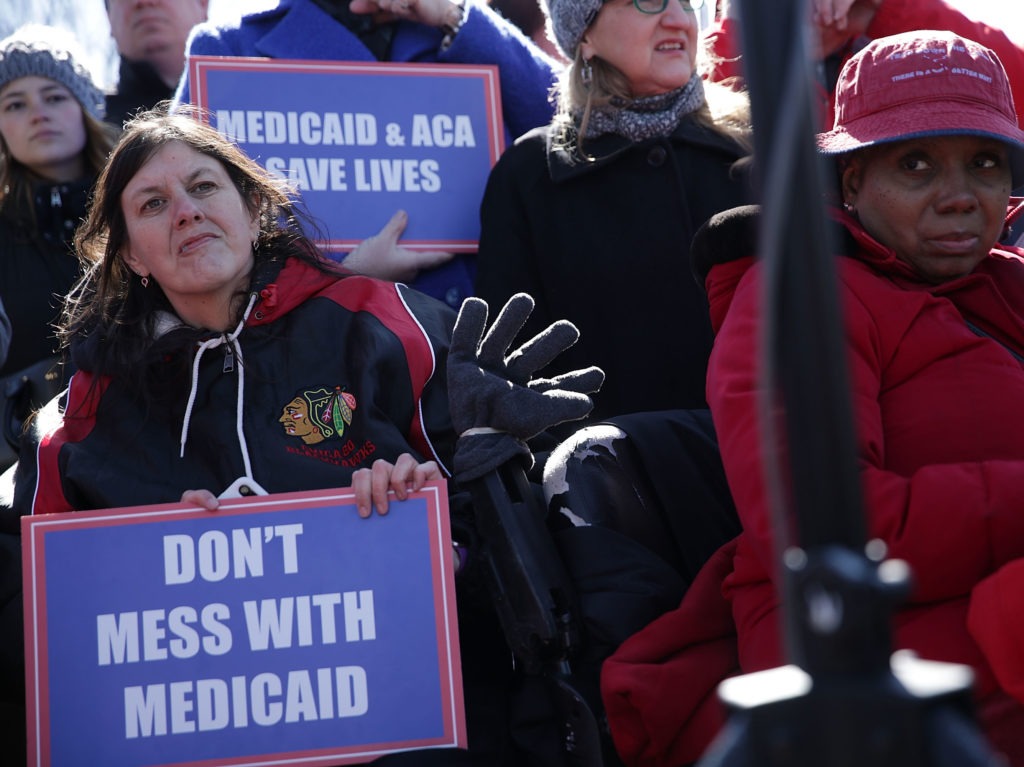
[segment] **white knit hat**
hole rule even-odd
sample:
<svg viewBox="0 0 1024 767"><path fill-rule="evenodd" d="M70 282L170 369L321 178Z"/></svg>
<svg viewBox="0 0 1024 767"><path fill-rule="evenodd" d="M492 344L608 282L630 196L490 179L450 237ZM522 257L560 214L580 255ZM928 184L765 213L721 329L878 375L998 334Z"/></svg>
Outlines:
<svg viewBox="0 0 1024 767"><path fill-rule="evenodd" d="M23 26L6 38L0 41L0 89L13 80L28 76L44 77L58 82L69 90L85 110L97 119L102 120L105 114L105 97L94 82L88 70L74 58L69 46L53 42L61 38L68 39L67 33L51 27L33 24Z"/></svg>

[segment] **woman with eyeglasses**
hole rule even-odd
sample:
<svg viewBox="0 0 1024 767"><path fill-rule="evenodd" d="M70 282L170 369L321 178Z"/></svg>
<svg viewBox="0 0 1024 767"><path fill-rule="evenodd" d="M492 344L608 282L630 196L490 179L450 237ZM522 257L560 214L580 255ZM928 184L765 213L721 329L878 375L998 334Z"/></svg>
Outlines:
<svg viewBox="0 0 1024 767"><path fill-rule="evenodd" d="M523 290L537 301L524 339L555 318L567 318L580 328L581 340L558 361L576 367L579 359L596 362L607 374L587 427L574 432L545 460L543 482L556 539L586 605L587 655L574 665L585 695L603 656L639 627L677 605L691 578L712 552L738 532L705 399L705 378L712 337L707 298L690 271L689 244L699 226L716 212L753 201L745 160L750 150L749 105L744 95L704 82L698 0L546 0L550 27L568 63L557 89L557 114L549 125L526 134L504 152L492 172L483 198L476 292L490 303Z"/></svg>
<svg viewBox="0 0 1024 767"><path fill-rule="evenodd" d="M556 41L569 62L557 88L558 112L550 125L527 133L506 150L491 173L481 208L481 230L476 291L484 300L501 302L520 290L529 293L538 303L529 329L543 328L554 318L568 318L580 327L582 339L562 360L568 366L581 359L595 361L608 374L591 420L628 412L705 407L704 383L711 338L705 295L690 273L688 251L693 232L715 212L752 201L752 192L740 160L749 152L749 109L746 97L703 81L699 66L701 42L696 12L704 0L548 0L547 10Z"/></svg>

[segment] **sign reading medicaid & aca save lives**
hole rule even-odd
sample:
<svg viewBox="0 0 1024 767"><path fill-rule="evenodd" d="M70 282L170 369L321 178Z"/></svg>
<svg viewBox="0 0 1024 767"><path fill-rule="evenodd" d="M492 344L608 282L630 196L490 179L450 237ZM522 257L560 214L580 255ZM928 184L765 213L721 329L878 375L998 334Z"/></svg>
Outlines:
<svg viewBox="0 0 1024 767"><path fill-rule="evenodd" d="M399 208L410 215L401 245L412 249L475 252L479 241L479 206L490 170L505 146L496 66L334 62L233 57L194 56L188 62L192 100L210 114L211 123L267 169L294 182L309 212L326 228L324 244L327 250L350 251L362 240L379 232Z"/></svg>
<svg viewBox="0 0 1024 767"><path fill-rule="evenodd" d="M444 482L435 482L403 502L393 501L388 515L360 519L349 489L283 494L221 501L221 509L212 513L179 504L23 517L29 765L335 765L369 761L384 753L420 748L466 746L450 538Z"/></svg>

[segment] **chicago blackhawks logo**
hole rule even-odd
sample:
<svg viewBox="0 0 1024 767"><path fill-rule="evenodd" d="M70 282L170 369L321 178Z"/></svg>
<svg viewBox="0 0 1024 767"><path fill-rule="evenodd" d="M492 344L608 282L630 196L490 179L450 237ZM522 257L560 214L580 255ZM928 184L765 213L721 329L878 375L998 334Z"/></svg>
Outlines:
<svg viewBox="0 0 1024 767"><path fill-rule="evenodd" d="M317 444L326 440L340 438L344 434L345 428L353 422L353 412L356 408L356 397L342 387L336 386L331 390L324 387L302 391L284 407L279 421L288 435L298 437L307 445Z"/></svg>

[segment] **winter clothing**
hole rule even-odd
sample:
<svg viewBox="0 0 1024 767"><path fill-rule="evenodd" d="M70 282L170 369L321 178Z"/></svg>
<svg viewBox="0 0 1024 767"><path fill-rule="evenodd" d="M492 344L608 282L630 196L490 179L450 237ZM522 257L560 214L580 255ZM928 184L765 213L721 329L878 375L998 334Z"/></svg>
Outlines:
<svg viewBox="0 0 1024 767"><path fill-rule="evenodd" d="M0 89L13 80L28 76L44 77L57 82L67 88L86 111L97 119L102 119L105 111L104 95L94 83L87 69L78 61L67 47L54 41L63 37L59 30L47 26L30 24L22 27L0 42Z"/></svg>
<svg viewBox="0 0 1024 767"><path fill-rule="evenodd" d="M509 134L513 138L550 120L553 110L547 95L555 81L559 65L526 40L521 32L478 0L468 0L463 23L449 48L440 51L444 30L410 22L397 22L389 61L464 64L493 64L499 66L501 78L502 115ZM353 33L341 26L311 0L281 0L275 8L246 16L233 25L221 26L208 22L195 26L186 47L189 55L253 56L294 59L357 61L372 61L372 55ZM191 93L186 69L174 99L179 102L188 102Z"/></svg>
<svg viewBox="0 0 1024 767"><path fill-rule="evenodd" d="M612 103L592 107L586 129L586 140L601 135L610 133L623 136L633 141L642 141L649 138L669 135L684 117L697 111L706 103L702 77L693 76L683 87L668 92L631 99L626 107ZM583 107L573 111L574 124L582 124Z"/></svg>
<svg viewBox="0 0 1024 767"><path fill-rule="evenodd" d="M593 21L603 4L602 0L547 0L541 5L546 14L548 26L562 54L569 60L573 59L580 42L587 28Z"/></svg>
<svg viewBox="0 0 1024 767"><path fill-rule="evenodd" d="M80 273L78 262L72 251L71 242L75 229L85 214L88 195L92 181L68 184L37 183L33 189L33 212L27 211L20 200L10 198L0 213L0 293L12 325L13 336L6 364L0 367L0 377L5 377L58 352L54 324L59 316L61 299L68 291Z"/></svg>
<svg viewBox="0 0 1024 767"><path fill-rule="evenodd" d="M162 101L172 98L175 89L164 82L155 68L147 61L134 61L121 57L119 67L119 74L116 90L106 95L106 120L120 129L126 121L139 111L152 108Z"/></svg>
<svg viewBox="0 0 1024 767"><path fill-rule="evenodd" d="M568 320L555 323L517 349L510 351L512 343L534 306L532 297L519 293L510 299L485 334L488 306L478 298L468 298L460 311L452 337L448 373L453 420L460 436L454 461L456 476L463 481L477 479L520 454L532 462L532 456L526 442L551 426L585 417L594 406L588 394L598 390L603 380L603 372L593 367L554 378L533 379L533 375L578 340L579 332Z"/></svg>
<svg viewBox="0 0 1024 767"><path fill-rule="evenodd" d="M874 40L847 62L840 74L838 89L848 95L837 106L833 129L817 136L818 149L825 155L843 154L869 146L926 136L947 135L973 135L995 139L1013 145L1016 184L1024 182L1024 132L1019 128L1009 84L1003 67L992 50L949 32L914 32ZM936 103L949 104L949 109L935 110ZM979 98L979 88L983 88L984 98Z"/></svg>
<svg viewBox="0 0 1024 767"><path fill-rule="evenodd" d="M839 258L837 266L849 353L849 371L869 537L883 539L890 557L910 563L914 585L911 599L894 617L893 648L910 648L924 658L966 664L974 668L981 723L995 746L1017 764L1024 763L1024 710L1001 689L967 625L972 588L1003 565L1024 556L1024 449L1019 438L1024 418L1017 404L1024 392L1024 250L996 248L971 274L936 285L923 283L893 251L872 239L856 221L836 212L851 235L850 258ZM601 683L615 741L628 764L675 765L696 759L722 723L722 709L712 693L722 677L784 664L771 518L758 416L761 396L759 361L761 270L748 256L713 266L707 284L716 339L709 367L708 393L726 471L744 531L704 569L677 609L633 636L605 666ZM686 705L680 705L679 690L686 690Z"/></svg>
<svg viewBox="0 0 1024 767"><path fill-rule="evenodd" d="M397 22L391 44L389 61L462 64L493 64L499 67L503 118L508 140L549 121L554 111L547 97L556 79L558 64L526 40L522 33L479 0L466 0L464 22L448 48L441 50L444 30L410 22ZM292 59L371 61L375 58L354 33L340 24L311 0L281 0L274 9L248 15L232 26L218 26L210 22L195 26L187 44L188 55L247 56ZM472 294L475 263L473 256L457 255L452 261L422 273L412 286L457 308L464 298ZM186 70L174 99L180 102L189 101L190 89Z"/></svg>
<svg viewBox="0 0 1024 767"><path fill-rule="evenodd" d="M201 333L163 312L146 360L113 375L99 377L94 370L103 334L98 330L79 337L71 351L78 368L66 396L51 403L35 422L35 450L23 449L15 486L15 513L46 513L177 501L186 488L206 488L216 493L244 475L272 493L349 485L354 470L410 451L420 461L435 460L449 477L455 439L446 383L447 359L456 315L446 306L405 286L356 275L337 276L295 259L257 283L242 322L230 334ZM534 680L516 676L500 626L475 569L460 577L458 606L461 664L470 750L434 750L381 757L380 765L507 767L545 763L531 753L559 753L541 737L560 723L548 700L528 702ZM0 611L0 679L16 678L21 656L5 643L3 632L21 613ZM512 355L511 370L525 376L528 389L533 368L558 349L543 345ZM464 495L455 483L449 484L454 536L473 535ZM485 412L478 412L480 426L489 426ZM486 412L501 411L492 401ZM495 397L508 394L495 386ZM0 535L1 564L5 539ZM143 398L139 382L151 396Z"/></svg>
<svg viewBox="0 0 1024 767"><path fill-rule="evenodd" d="M154 343L152 359L135 374L161 381L165 400L157 406L135 397L124 378L97 379L92 373L93 345L101 342L92 334L71 349L78 372L73 378L59 428L48 433L35 461L22 450L22 468L17 477L15 505L19 513L42 513L176 501L187 488L206 488L217 493L245 474L271 493L347 485L354 470L381 458L393 460L403 452L450 467L454 444L444 374L445 355L454 316L447 308L405 287L357 276L339 278L290 261L273 282L262 289L236 342L198 352L180 338L193 336L181 327L169 329ZM201 355L194 378L191 372L192 357ZM242 412L242 433L236 429L236 412ZM97 387L98 401L89 397L90 387ZM342 414L342 420L328 416L333 410ZM195 409L185 407L194 394Z"/></svg>
<svg viewBox="0 0 1024 767"><path fill-rule="evenodd" d="M534 334L554 320L568 318L579 328L582 340L559 358L558 368L573 369L593 364L605 371L606 381L596 399L591 422L626 412L705 407L704 381L712 337L704 294L691 275L687 251L696 228L714 212L750 201L753 193L742 171L733 166L744 151L731 140L702 126L694 118L684 118L670 135L634 142L613 133L585 142L584 148L594 161L579 160L573 149L557 145L555 128L536 129L507 150L491 173L482 204L477 294L493 306L502 304L512 293L527 292L538 304L523 333Z"/></svg>
<svg viewBox="0 0 1024 767"><path fill-rule="evenodd" d="M55 324L59 318L62 297L68 292L80 274L79 262L73 253L70 241L79 222L84 217L91 181L70 184L37 183L32 189L32 212L26 210L26 203L15 196L10 197L0 213L0 292L11 326L10 345L6 360L0 367L0 410L4 436L0 437L0 472L15 462L17 456L12 446L16 443L22 424L29 414L63 389L67 372L59 363Z"/></svg>
<svg viewBox="0 0 1024 767"><path fill-rule="evenodd" d="M946 0L884 0L878 8L867 30L867 40L918 30L948 30L992 49L1000 59L1008 74L1019 123L1024 125L1024 34L1008 35L1006 30L967 15ZM725 19L717 22L707 30L706 38L717 61L709 79L717 81L742 75L742 59L740 55L740 31L735 19ZM862 38L851 41L845 49L821 62L818 96L822 125L827 129L832 126L834 118L834 95L836 78L844 63L868 41Z"/></svg>
<svg viewBox="0 0 1024 767"><path fill-rule="evenodd" d="M10 343L11 333L10 322L5 309L2 299L0 299L0 367L4 364L7 356Z"/></svg>

